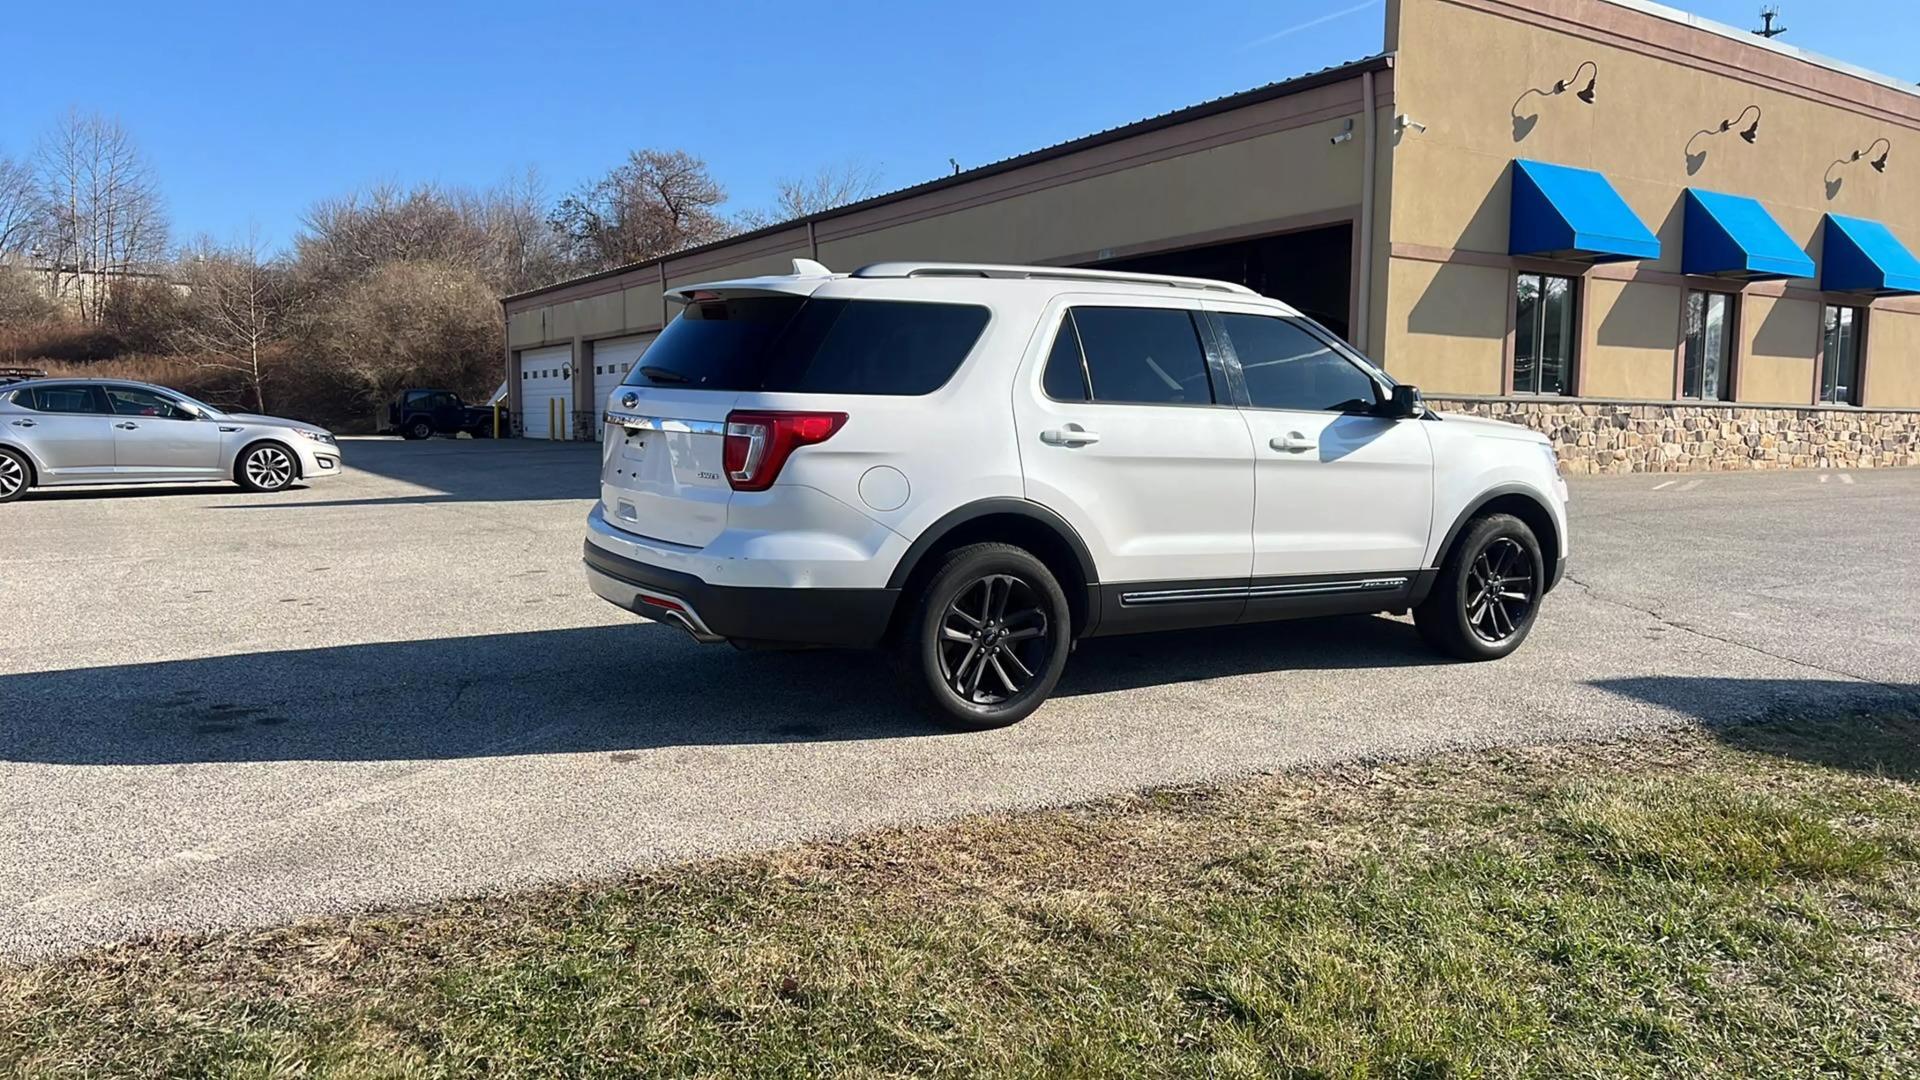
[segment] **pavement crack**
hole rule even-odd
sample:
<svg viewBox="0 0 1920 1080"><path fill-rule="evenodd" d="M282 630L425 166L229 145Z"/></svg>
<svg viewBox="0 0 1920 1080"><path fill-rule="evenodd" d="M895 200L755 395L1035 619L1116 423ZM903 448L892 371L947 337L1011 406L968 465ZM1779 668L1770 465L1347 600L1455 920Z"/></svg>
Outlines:
<svg viewBox="0 0 1920 1080"><path fill-rule="evenodd" d="M1709 640L1741 648L1772 659L1821 672L1828 675L1877 686L1905 695L1910 694L1910 688L1841 669L1831 667L1776 651L1667 616L1657 609L1601 593L1590 583L1568 572L1564 580L1581 588L1593 600L1647 615L1662 626Z"/></svg>

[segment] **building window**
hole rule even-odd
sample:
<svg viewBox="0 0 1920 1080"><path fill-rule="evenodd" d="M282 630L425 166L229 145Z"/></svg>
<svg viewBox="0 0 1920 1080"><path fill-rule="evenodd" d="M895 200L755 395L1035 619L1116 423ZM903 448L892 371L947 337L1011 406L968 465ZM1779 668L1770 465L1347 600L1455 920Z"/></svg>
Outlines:
<svg viewBox="0 0 1920 1080"><path fill-rule="evenodd" d="M1514 375L1514 393L1521 394L1563 395L1572 393L1575 356L1575 281L1569 277L1524 273L1517 275Z"/></svg>
<svg viewBox="0 0 1920 1080"><path fill-rule="evenodd" d="M1861 343L1866 313L1861 308L1829 305L1824 308L1824 337L1819 400L1824 403L1857 405L1861 403L1860 389Z"/></svg>
<svg viewBox="0 0 1920 1080"><path fill-rule="evenodd" d="M1733 328L1735 297L1727 293L1691 290L1687 295L1687 317L1681 392L1682 398L1708 400L1732 400L1731 371L1731 343Z"/></svg>

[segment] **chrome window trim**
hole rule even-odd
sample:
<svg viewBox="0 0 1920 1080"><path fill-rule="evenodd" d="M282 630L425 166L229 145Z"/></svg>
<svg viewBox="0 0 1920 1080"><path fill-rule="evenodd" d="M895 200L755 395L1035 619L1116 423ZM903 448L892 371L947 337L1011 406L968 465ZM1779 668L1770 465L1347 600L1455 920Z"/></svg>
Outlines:
<svg viewBox="0 0 1920 1080"><path fill-rule="evenodd" d="M632 431L649 431L667 433L683 433L722 436L726 435L726 423L721 421L649 416L608 410L604 415L605 422Z"/></svg>

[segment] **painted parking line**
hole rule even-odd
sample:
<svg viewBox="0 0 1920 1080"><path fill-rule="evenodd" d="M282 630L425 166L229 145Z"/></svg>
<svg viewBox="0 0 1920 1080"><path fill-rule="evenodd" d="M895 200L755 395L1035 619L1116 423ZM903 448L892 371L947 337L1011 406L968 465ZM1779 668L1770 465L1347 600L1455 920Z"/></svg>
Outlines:
<svg viewBox="0 0 1920 1080"><path fill-rule="evenodd" d="M1824 472L1818 475L1819 483L1824 484L1828 483L1830 479L1829 475Z"/></svg>
<svg viewBox="0 0 1920 1080"><path fill-rule="evenodd" d="M1661 483L1654 486L1652 490L1659 491L1672 486L1679 481L1670 480Z"/></svg>
<svg viewBox="0 0 1920 1080"><path fill-rule="evenodd" d="M1679 492L1685 492L1694 490L1702 485L1705 482L1697 479L1688 481L1680 485L1676 490Z"/></svg>
<svg viewBox="0 0 1920 1080"><path fill-rule="evenodd" d="M1855 483L1854 479L1850 474L1842 473L1839 476L1841 483L1851 485Z"/></svg>

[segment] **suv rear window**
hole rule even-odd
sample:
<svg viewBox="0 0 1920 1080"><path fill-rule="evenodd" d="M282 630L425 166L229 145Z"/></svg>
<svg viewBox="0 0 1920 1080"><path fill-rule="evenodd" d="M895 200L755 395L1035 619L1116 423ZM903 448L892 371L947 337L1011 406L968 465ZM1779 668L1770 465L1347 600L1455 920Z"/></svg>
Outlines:
<svg viewBox="0 0 1920 1080"><path fill-rule="evenodd" d="M945 385L974 346L989 320L986 307L908 301L807 299L799 297L734 297L692 302L659 336L625 378L625 385L665 388L866 395L924 395Z"/></svg>

